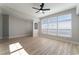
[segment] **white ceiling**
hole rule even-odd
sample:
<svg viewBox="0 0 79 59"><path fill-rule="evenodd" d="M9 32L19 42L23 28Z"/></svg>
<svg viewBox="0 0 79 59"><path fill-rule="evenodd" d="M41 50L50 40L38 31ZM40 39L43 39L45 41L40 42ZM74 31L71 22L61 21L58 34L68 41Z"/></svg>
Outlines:
<svg viewBox="0 0 79 59"><path fill-rule="evenodd" d="M32 18L37 18L46 16L52 14L62 11L64 11L64 10L72 8L76 6L78 4L76 3L45 3L44 9L45 8L50 8L51 10L50 11L46 11L44 15L42 12L36 13L34 12L38 11L31 8L34 7L40 8L38 7L40 7L40 3L13 3L15 4L11 3L7 4L9 3L5 4L3 4L2 3L3 9L5 5L5 9L9 10L7 11L14 10L12 11L14 14L15 11L19 13L19 16L23 17ZM27 15L28 15L28 16L27 17Z"/></svg>

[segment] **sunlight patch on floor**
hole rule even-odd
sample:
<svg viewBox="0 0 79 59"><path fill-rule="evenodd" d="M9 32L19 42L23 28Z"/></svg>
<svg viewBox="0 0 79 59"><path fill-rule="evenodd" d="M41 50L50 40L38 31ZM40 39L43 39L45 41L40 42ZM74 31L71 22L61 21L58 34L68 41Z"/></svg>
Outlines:
<svg viewBox="0 0 79 59"><path fill-rule="evenodd" d="M9 55L29 55L23 48L19 42L15 43L9 45L10 52L11 54Z"/></svg>
<svg viewBox="0 0 79 59"><path fill-rule="evenodd" d="M11 44L9 45L10 51L11 52L18 50L16 49L21 49L23 47L19 44L21 43L13 43L15 44Z"/></svg>

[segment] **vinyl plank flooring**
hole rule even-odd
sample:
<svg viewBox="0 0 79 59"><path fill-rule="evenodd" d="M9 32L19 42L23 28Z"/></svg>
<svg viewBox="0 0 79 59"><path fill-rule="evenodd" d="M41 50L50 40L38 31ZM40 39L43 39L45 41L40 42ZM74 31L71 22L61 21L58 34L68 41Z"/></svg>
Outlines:
<svg viewBox="0 0 79 59"><path fill-rule="evenodd" d="M66 42L54 40L54 39L41 38L37 37L39 38L27 37L23 37L19 38L9 39L10 40L2 43L0 43L0 55L9 55L13 52L10 52L10 45L13 44L18 43L23 47L21 49L24 49L26 52L27 53L30 55L75 55L79 54L79 45L74 44ZM21 50L19 49L15 51L15 52L19 50Z"/></svg>

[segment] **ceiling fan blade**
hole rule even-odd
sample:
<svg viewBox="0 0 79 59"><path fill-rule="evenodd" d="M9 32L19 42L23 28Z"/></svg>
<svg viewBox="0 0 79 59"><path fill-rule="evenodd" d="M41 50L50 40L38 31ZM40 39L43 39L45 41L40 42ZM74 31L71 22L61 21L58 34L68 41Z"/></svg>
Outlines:
<svg viewBox="0 0 79 59"><path fill-rule="evenodd" d="M33 7L31 8L35 9L40 10L37 8Z"/></svg>
<svg viewBox="0 0 79 59"><path fill-rule="evenodd" d="M32 7L32 8L37 10L38 11L34 13L37 13L41 11L42 11L42 12L44 15L44 11L49 11L50 9L49 8L45 9L44 10L44 5L46 4L42 3L41 2L40 8Z"/></svg>
<svg viewBox="0 0 79 59"><path fill-rule="evenodd" d="M36 11L38 12L34 12L37 13L41 10Z"/></svg>
<svg viewBox="0 0 79 59"><path fill-rule="evenodd" d="M43 11L47 11L51 9L42 9Z"/></svg>

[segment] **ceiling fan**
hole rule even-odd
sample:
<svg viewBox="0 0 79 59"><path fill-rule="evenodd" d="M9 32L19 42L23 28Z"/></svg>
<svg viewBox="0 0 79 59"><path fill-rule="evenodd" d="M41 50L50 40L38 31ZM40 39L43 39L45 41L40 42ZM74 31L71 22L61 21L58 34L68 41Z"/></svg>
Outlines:
<svg viewBox="0 0 79 59"><path fill-rule="evenodd" d="M49 11L51 9L47 8L49 9L44 9L44 5L46 4L42 3L41 2L40 8L32 7L34 9L38 10L36 13L40 12L41 10L44 15L44 11Z"/></svg>

